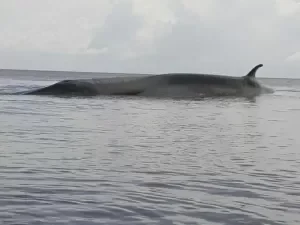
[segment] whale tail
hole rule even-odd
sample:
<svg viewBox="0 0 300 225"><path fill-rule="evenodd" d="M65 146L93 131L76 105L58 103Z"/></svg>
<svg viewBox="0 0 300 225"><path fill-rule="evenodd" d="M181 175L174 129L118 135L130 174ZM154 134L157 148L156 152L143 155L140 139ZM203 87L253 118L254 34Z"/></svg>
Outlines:
<svg viewBox="0 0 300 225"><path fill-rule="evenodd" d="M263 64L259 64L253 68L245 77L252 78L254 78L256 75L257 70L261 67L263 66Z"/></svg>

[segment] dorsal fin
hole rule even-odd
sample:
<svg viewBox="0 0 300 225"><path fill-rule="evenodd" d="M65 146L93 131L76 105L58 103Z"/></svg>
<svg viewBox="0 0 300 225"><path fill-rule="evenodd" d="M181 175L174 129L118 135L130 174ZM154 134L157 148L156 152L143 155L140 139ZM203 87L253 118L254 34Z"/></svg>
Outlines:
<svg viewBox="0 0 300 225"><path fill-rule="evenodd" d="M255 77L256 73L259 68L263 66L263 64L260 64L256 66L245 76L248 77Z"/></svg>

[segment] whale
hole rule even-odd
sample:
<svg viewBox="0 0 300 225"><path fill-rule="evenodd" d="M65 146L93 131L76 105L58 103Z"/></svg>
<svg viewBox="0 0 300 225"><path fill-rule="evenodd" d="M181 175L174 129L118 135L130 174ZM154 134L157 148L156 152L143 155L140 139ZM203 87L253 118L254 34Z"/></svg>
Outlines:
<svg viewBox="0 0 300 225"><path fill-rule="evenodd" d="M117 79L113 82L107 82L107 79L103 78L64 80L60 81L48 86L28 91L22 94L31 95L41 95L64 96L87 96L110 95L135 96L140 96L149 97L153 96L160 97L188 97L195 97L199 96L204 97L215 97L213 96L223 97L230 96L253 97L264 94L274 93L274 90L258 81L256 77L257 70L263 66L263 64L259 64L254 67L245 75L239 77L235 76L212 74L188 73L169 73L143 76L139 77L139 76L129 79Z"/></svg>

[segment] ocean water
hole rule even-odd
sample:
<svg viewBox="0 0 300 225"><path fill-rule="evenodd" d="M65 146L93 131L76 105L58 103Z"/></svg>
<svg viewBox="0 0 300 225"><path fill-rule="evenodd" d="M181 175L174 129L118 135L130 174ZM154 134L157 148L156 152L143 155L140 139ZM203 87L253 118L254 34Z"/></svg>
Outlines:
<svg viewBox="0 0 300 225"><path fill-rule="evenodd" d="M184 100L123 97L63 98L42 96L12 95L10 93L48 85L63 79L112 76L108 74L0 70L0 225L43 224L165 224L238 225L242 224L253 225L300 225L300 80L282 79L262 79L263 83L277 90L274 94L260 96L251 101L244 99L230 99Z"/></svg>

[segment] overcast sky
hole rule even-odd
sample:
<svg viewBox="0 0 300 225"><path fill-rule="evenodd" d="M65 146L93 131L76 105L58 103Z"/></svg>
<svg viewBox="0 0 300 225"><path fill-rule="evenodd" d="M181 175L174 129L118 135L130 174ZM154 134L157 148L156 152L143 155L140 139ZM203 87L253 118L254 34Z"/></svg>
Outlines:
<svg viewBox="0 0 300 225"><path fill-rule="evenodd" d="M148 73L181 72L218 73L236 76L244 75L256 64L263 63L264 67L259 72L258 76L271 77L300 77L300 0L47 0L0 0L0 26L1 30L0 41L0 68L56 70Z"/></svg>

